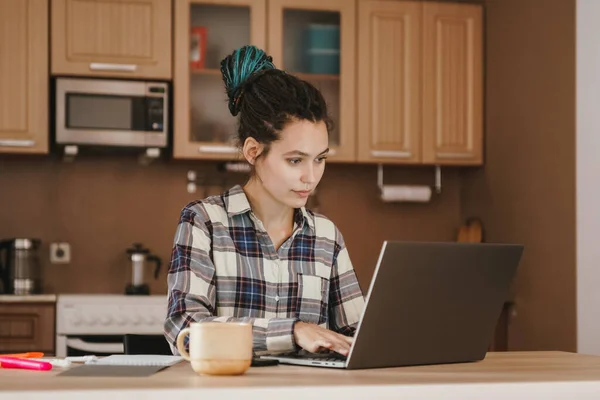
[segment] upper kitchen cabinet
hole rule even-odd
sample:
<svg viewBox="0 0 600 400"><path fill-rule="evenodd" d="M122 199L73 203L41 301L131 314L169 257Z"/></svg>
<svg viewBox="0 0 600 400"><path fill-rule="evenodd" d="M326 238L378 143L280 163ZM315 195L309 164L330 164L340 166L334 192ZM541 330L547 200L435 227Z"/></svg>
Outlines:
<svg viewBox="0 0 600 400"><path fill-rule="evenodd" d="M171 79L172 49L172 7L171 0L51 0L51 70L53 75L75 75L137 78L160 79Z"/></svg>
<svg viewBox="0 0 600 400"><path fill-rule="evenodd" d="M272 55L276 66L312 83L321 91L327 103L329 112L333 120L333 128L330 132L330 148L329 161L351 162L356 160L356 131L355 127L356 95L355 89L356 73L356 46L355 23L356 5L354 1L344 0L268 0L268 52Z"/></svg>
<svg viewBox="0 0 600 400"><path fill-rule="evenodd" d="M358 91L359 161L404 164L478 165L482 163L483 130L482 113L482 7L475 5L426 2L380 1L360 1L359 6L359 84Z"/></svg>
<svg viewBox="0 0 600 400"><path fill-rule="evenodd" d="M359 49L358 66L359 72L358 95L358 157L359 161L389 163L419 163L421 159L421 82L422 78L421 51L422 9L421 3L381 1L369 1L359 3Z"/></svg>
<svg viewBox="0 0 600 400"><path fill-rule="evenodd" d="M483 161L483 102L482 17L482 7L477 5L432 3L424 3L423 8L423 73L423 162L428 164L465 165L480 165Z"/></svg>
<svg viewBox="0 0 600 400"><path fill-rule="evenodd" d="M250 44L265 49L266 41L266 0L175 0L174 79L174 158L189 159L237 160L240 156L235 141L237 130L237 119L229 113L225 89L220 70L220 61L235 49Z"/></svg>
<svg viewBox="0 0 600 400"><path fill-rule="evenodd" d="M1 0L0 5L0 93L0 153L48 153L48 0Z"/></svg>

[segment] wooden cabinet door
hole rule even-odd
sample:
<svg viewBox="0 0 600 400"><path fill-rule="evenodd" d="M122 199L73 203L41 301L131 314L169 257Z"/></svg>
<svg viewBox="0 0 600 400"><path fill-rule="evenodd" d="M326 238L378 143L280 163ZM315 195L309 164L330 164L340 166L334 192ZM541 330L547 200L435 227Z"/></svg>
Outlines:
<svg viewBox="0 0 600 400"><path fill-rule="evenodd" d="M51 12L52 48L52 75L77 75L171 79L172 21L171 0L53 0Z"/></svg>
<svg viewBox="0 0 600 400"><path fill-rule="evenodd" d="M482 163L483 144L482 77L482 7L477 5L433 3L423 2L423 49L424 53L423 100L423 162L430 164L463 165L478 165Z"/></svg>
<svg viewBox="0 0 600 400"><path fill-rule="evenodd" d="M54 354L55 350L55 303L2 303L0 306L0 353L14 352L40 351L45 353Z"/></svg>
<svg viewBox="0 0 600 400"><path fill-rule="evenodd" d="M174 159L185 159L238 160L241 156L236 144L237 130L237 118L232 116L228 110L227 99L220 69L220 61L235 49L250 43L264 49L266 42L266 0L175 0L175 12L174 54ZM198 45L198 52L204 55L204 66L191 66L191 29L205 29L205 45L203 50Z"/></svg>
<svg viewBox="0 0 600 400"><path fill-rule="evenodd" d="M356 160L356 35L355 29L356 19L356 5L354 1L346 0L268 0L268 52L272 57L277 68L283 69L311 83L321 91L328 105L328 111L334 121L334 129L330 132L328 161L350 162ZM335 72L320 72L310 65L311 50L306 39L307 29L314 24L339 28L339 47L328 49L317 49L326 52L337 52L339 59L339 68L334 68Z"/></svg>
<svg viewBox="0 0 600 400"><path fill-rule="evenodd" d="M0 153L48 153L48 0L1 0L0 6Z"/></svg>
<svg viewBox="0 0 600 400"><path fill-rule="evenodd" d="M359 14L358 31L359 38L358 71L358 160L362 162L395 163L418 163L421 158L421 18L422 5L415 2L368 1L359 3Z"/></svg>

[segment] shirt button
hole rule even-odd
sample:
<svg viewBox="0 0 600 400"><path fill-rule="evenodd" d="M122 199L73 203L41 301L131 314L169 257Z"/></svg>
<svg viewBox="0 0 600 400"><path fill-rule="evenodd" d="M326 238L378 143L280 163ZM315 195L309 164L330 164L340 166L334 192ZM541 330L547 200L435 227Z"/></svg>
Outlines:
<svg viewBox="0 0 600 400"><path fill-rule="evenodd" d="M280 299L278 295L277 294L275 298L276 302L279 302L279 298Z"/></svg>

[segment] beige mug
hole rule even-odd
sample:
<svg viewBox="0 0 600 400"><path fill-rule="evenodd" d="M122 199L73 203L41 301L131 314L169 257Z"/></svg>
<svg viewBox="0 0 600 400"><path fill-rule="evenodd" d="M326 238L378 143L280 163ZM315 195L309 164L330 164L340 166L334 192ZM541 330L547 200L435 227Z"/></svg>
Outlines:
<svg viewBox="0 0 600 400"><path fill-rule="evenodd" d="M199 374L214 375L239 375L245 373L251 364L253 353L253 346L252 325L248 323L208 322L194 323L187 328L181 330L177 337L177 348L182 357L190 362L193 370ZM185 350L184 341L189 334L189 352Z"/></svg>

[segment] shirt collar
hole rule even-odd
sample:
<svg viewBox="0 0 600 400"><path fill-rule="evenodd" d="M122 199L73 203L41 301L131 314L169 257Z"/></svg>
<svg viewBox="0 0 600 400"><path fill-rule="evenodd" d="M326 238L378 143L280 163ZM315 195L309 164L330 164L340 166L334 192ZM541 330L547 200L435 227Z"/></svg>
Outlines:
<svg viewBox="0 0 600 400"><path fill-rule="evenodd" d="M236 185L223 194L225 208L228 216L242 215L252 210L248 199L240 185ZM314 223L313 216L307 211L305 207L303 207L294 210L294 221L301 227L305 221L310 228L314 230Z"/></svg>
<svg viewBox="0 0 600 400"><path fill-rule="evenodd" d="M307 211L305 207L301 207L300 209L295 209L295 218L299 219L301 218L307 223L310 228L314 231L314 219L312 215ZM301 225L301 223L298 224Z"/></svg>
<svg viewBox="0 0 600 400"><path fill-rule="evenodd" d="M225 192L223 196L225 208L229 216L239 215L246 213L251 210L250 204L241 186L240 185L236 185Z"/></svg>

